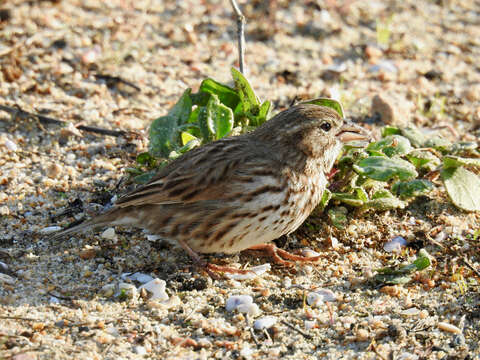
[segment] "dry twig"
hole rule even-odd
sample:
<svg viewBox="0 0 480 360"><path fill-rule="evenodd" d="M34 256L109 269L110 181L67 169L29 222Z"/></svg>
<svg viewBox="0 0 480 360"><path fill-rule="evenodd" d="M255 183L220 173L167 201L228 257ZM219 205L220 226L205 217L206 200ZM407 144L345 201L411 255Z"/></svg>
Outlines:
<svg viewBox="0 0 480 360"><path fill-rule="evenodd" d="M10 114L13 121L18 119L22 120L27 119L36 119L42 124L53 124L65 126L68 122L50 117L38 114L31 113L23 110L19 107L12 107L0 105L0 109ZM122 130L113 130L84 125L79 125L75 127L80 130L91 132L103 135L106 135L118 137L122 136L129 137L135 137L139 135L134 132Z"/></svg>
<svg viewBox="0 0 480 360"><path fill-rule="evenodd" d="M237 18L237 32L238 44L239 60L239 64L240 72L245 75L245 65L244 61L245 47L245 43L244 30L246 22L245 17L242 13L236 1L237 0L230 0L232 7Z"/></svg>

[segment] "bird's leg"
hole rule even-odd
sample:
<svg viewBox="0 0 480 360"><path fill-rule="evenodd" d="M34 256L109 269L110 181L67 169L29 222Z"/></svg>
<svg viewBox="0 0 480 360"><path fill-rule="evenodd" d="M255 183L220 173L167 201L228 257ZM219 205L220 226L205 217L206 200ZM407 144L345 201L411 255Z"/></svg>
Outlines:
<svg viewBox="0 0 480 360"><path fill-rule="evenodd" d="M194 251L183 241L179 239L177 239L182 248L187 252L192 259L195 265L204 270L208 273L208 275L214 279L218 279L217 273L245 274L251 272L251 270L237 269L226 266L222 266L208 263L203 259Z"/></svg>
<svg viewBox="0 0 480 360"><path fill-rule="evenodd" d="M319 260L324 257L322 255L310 257L292 254L282 249L280 249L273 244L269 243L265 244L256 245L247 249L247 250L264 251L273 258L274 262L281 265L291 267L295 265L295 262L315 262Z"/></svg>

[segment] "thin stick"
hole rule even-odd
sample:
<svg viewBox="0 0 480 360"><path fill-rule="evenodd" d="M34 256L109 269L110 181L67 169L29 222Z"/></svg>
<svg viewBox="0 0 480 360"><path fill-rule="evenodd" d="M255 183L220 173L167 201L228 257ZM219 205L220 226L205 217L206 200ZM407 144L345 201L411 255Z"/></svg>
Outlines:
<svg viewBox="0 0 480 360"><path fill-rule="evenodd" d="M302 335L306 338L309 339L313 339L313 336L303 331L297 327L291 324L284 320L281 320L281 323L285 325L291 329L297 332Z"/></svg>
<svg viewBox="0 0 480 360"><path fill-rule="evenodd" d="M230 0L232 7L237 18L237 30L238 44L239 60L239 64L240 72L245 75L245 64L244 60L245 48L245 43L244 30L246 22L245 16L242 13L236 1L237 0Z"/></svg>
<svg viewBox="0 0 480 360"><path fill-rule="evenodd" d="M68 122L61 120L38 114L30 113L21 109L20 107L11 107L0 105L0 109L10 114L13 120L20 119L38 119L39 122L43 124L47 124L66 125ZM75 127L80 130L91 132L104 135L108 135L117 137L122 136L131 136L135 135L131 132L122 130L113 130L83 125L79 125Z"/></svg>

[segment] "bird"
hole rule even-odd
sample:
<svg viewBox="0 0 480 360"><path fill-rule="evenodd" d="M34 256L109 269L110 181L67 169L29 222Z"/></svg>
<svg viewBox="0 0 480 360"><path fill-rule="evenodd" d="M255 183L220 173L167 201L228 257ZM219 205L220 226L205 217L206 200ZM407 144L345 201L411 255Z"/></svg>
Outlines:
<svg viewBox="0 0 480 360"><path fill-rule="evenodd" d="M228 137L194 148L171 162L163 168L147 183L138 187L117 200L113 207L92 219L58 233L55 238L90 229L108 226L131 226L145 229L161 237L177 241L197 265L205 267L208 272L236 272L235 269L204 262L198 253L218 253L233 254L246 249L267 250L279 264L290 265L296 261L309 261L309 257L292 254L273 245L271 241L296 230L305 220L320 202L328 183L328 175L340 153L344 143L354 140L368 140L368 132L361 127L345 120L332 108L313 104L297 104L279 113L254 130L241 135Z"/></svg>

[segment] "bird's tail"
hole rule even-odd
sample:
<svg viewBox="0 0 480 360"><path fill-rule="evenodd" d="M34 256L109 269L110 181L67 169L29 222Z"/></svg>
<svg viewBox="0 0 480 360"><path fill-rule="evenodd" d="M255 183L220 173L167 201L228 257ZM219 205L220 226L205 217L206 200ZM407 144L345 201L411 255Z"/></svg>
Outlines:
<svg viewBox="0 0 480 360"><path fill-rule="evenodd" d="M130 218L126 216L130 209L126 208L114 208L110 210L91 219L79 224L56 233L51 236L50 239L55 240L65 239L67 235L70 235L75 233L82 232L92 229L100 228L109 225L132 225L136 223Z"/></svg>

